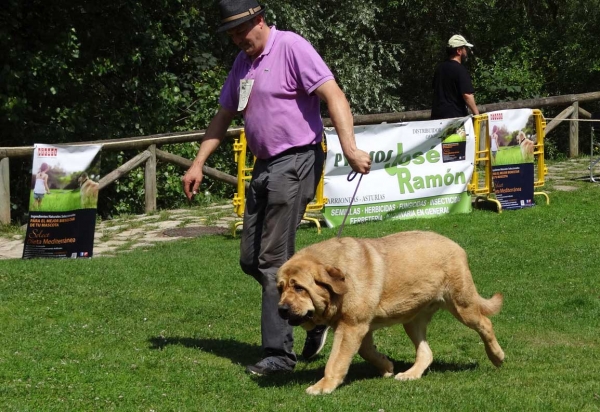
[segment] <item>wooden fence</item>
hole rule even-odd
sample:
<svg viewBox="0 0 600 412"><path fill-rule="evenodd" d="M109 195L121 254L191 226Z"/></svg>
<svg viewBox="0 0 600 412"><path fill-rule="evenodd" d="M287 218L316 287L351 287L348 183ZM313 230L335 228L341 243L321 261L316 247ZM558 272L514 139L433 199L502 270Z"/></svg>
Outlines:
<svg viewBox="0 0 600 412"><path fill-rule="evenodd" d="M102 178L99 183L102 189L139 166L144 165L145 209L146 213L156 211L156 166L158 160L174 164L185 170L191 166L191 160L158 149L162 145L201 141L204 136L204 131L191 131L191 132L154 135L141 137L75 143L73 145L102 144L102 151L140 150L140 153ZM592 114L580 107L580 103L600 100L600 91L591 93L567 95L482 105L477 105L480 113L509 109L536 108L570 105L546 125L546 136L563 121L570 120L569 145L569 157L579 156L579 116L590 119ZM0 223L8 225L11 221L10 210L9 159L31 160L34 147L0 147ZM392 123L396 122L426 120L430 120L430 109L421 111L413 111L354 116L355 125L377 124L384 122ZM205 166L203 170L204 174L220 181L237 186L237 178L209 167ZM232 138L238 137L242 128L228 129L227 137ZM332 126L330 119L323 119L326 127Z"/></svg>

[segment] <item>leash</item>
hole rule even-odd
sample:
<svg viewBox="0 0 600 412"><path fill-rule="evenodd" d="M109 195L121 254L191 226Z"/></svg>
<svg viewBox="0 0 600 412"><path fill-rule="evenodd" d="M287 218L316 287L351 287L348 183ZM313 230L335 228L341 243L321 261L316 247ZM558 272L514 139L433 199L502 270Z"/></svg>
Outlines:
<svg viewBox="0 0 600 412"><path fill-rule="evenodd" d="M355 189L354 194L353 194L341 225L338 232L337 237L338 238L340 238L342 232L348 215L352 206L355 197L361 182L363 175L362 173L361 175ZM347 179L347 181L350 182L355 179L355 178L358 173L359 172L352 171L348 174Z"/></svg>

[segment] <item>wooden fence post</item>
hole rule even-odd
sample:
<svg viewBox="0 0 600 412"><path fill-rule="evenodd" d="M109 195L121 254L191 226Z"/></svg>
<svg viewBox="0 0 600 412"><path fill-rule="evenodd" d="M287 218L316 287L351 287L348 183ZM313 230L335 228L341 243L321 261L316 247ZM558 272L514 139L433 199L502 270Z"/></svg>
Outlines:
<svg viewBox="0 0 600 412"><path fill-rule="evenodd" d="M11 224L11 217L10 190L9 167L9 157L5 157L0 159L0 223L5 224Z"/></svg>
<svg viewBox="0 0 600 412"><path fill-rule="evenodd" d="M148 147L147 151L151 153L151 156L146 160L145 165L144 183L145 185L145 213L152 212L156 210L157 201L156 200L157 194L156 163L156 145L154 144Z"/></svg>
<svg viewBox="0 0 600 412"><path fill-rule="evenodd" d="M569 149L569 157L573 158L578 156L579 140L579 121L578 123L579 115L579 101L574 101L572 106L574 110L571 116L570 128L569 135L569 143L570 141Z"/></svg>

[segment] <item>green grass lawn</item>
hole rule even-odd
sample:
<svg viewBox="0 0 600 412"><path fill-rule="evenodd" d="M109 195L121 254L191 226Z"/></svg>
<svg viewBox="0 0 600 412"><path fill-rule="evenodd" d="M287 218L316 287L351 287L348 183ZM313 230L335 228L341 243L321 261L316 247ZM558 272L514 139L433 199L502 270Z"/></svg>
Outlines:
<svg viewBox="0 0 600 412"><path fill-rule="evenodd" d="M521 149L519 145L515 146L500 147L496 155L496 159L492 164L497 166L501 165L518 164L527 162L523 158L521 153Z"/></svg>
<svg viewBox="0 0 600 412"><path fill-rule="evenodd" d="M33 191L30 192L30 209L37 212L46 211L57 211L57 212L81 209L80 193L79 190L70 190L52 189L48 194L44 195L39 208L34 208Z"/></svg>
<svg viewBox="0 0 600 412"><path fill-rule="evenodd" d="M405 382L379 378L374 368L356 355L345 383L330 395L315 397L304 394L305 389L322 377L331 346L331 335L321 357L310 363L300 362L292 374L261 378L247 376L244 367L260 358L260 287L238 268L239 238L215 236L167 243L111 258L98 257L88 260L8 260L0 262L0 411L353 411L600 411L600 250L598 218L600 194L597 184L574 192L550 194L550 203L523 210L498 213L480 210L468 214L418 220L373 223L344 227L344 236L374 237L411 229L434 230L459 242L468 252L474 280L482 297L501 291L505 298L503 310L492 319L497 337L506 354L505 365L497 370L488 360L478 335L445 312L436 314L427 333L435 361L421 380ZM414 349L400 325L375 333L377 348L394 360L396 372L407 369L414 359ZM320 236L313 227L303 227L298 234L299 248L335 236L337 229L324 229ZM296 351L301 352L305 332L296 328Z"/></svg>

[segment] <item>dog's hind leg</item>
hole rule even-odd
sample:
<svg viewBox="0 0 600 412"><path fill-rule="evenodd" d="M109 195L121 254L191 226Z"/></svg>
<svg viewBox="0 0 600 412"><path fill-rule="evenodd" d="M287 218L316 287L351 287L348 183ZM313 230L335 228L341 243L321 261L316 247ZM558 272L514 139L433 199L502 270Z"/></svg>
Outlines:
<svg viewBox="0 0 600 412"><path fill-rule="evenodd" d="M426 330L433 314L425 312L420 314L413 320L403 325L405 330L415 347L416 351L416 357L414 365L411 368L404 372L398 373L394 378L398 380L413 380L421 378L426 369L430 366L433 360L433 354L426 340Z"/></svg>
<svg viewBox="0 0 600 412"><path fill-rule="evenodd" d="M373 341L373 333L371 330L364 338L358 353L361 357L375 366L379 371L383 377L389 377L393 375L393 363L384 355L377 351L376 347Z"/></svg>
<svg viewBox="0 0 600 412"><path fill-rule="evenodd" d="M478 332L485 346L486 353L491 362L498 367L502 365L505 355L496 339L491 320L484 314L489 314L496 313L500 309L502 301L502 296L498 294L488 300L484 299L478 296L472 304L460 306L454 302L448 306L448 310L462 323L474 330Z"/></svg>

